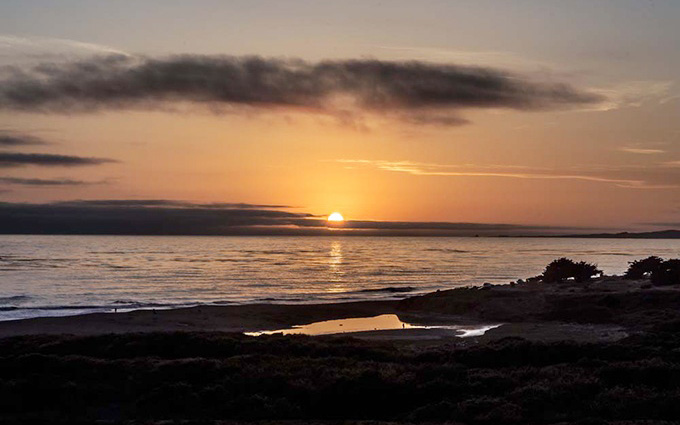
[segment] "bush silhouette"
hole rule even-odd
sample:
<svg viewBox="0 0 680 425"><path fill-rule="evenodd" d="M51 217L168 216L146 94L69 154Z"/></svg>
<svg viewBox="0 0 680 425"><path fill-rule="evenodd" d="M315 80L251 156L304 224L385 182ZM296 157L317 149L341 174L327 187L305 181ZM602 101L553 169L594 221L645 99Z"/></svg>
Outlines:
<svg viewBox="0 0 680 425"><path fill-rule="evenodd" d="M656 270L652 271L650 276L652 284L662 286L680 284L680 259L671 259L661 263Z"/></svg>
<svg viewBox="0 0 680 425"><path fill-rule="evenodd" d="M665 261L661 258L656 256L651 256L644 259L634 261L629 263L629 267L625 274L625 278L636 279L640 279L651 276L651 274L658 270L661 265Z"/></svg>
<svg viewBox="0 0 680 425"><path fill-rule="evenodd" d="M564 257L552 261L546 268L541 277L543 281L548 283L557 282L562 282L571 278L578 282L584 282L589 280L595 275L601 274L603 272L598 269L596 265L584 262L585 261L575 262L572 260Z"/></svg>

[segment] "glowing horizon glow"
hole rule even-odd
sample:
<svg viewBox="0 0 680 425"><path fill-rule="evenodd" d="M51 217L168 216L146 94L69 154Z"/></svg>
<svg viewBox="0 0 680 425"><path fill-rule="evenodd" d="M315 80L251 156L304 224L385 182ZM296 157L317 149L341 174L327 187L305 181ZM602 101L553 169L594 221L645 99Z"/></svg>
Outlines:
<svg viewBox="0 0 680 425"><path fill-rule="evenodd" d="M329 215L327 221L332 222L342 222L344 221L344 217L338 212L333 212L333 213Z"/></svg>

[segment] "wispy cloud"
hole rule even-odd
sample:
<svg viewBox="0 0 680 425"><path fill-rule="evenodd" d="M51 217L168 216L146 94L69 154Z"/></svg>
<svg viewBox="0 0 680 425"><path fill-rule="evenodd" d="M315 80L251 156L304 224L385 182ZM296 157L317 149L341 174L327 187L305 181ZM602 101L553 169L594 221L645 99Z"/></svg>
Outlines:
<svg viewBox="0 0 680 425"><path fill-rule="evenodd" d="M23 37L7 34L0 34L0 64L13 64L25 62L48 61L57 61L72 60L78 57L82 57L94 55L111 55L130 56L127 52L108 46L68 39L44 37Z"/></svg>
<svg viewBox="0 0 680 425"><path fill-rule="evenodd" d="M16 167L29 165L44 166L58 166L69 167L95 165L116 162L115 160L104 158L83 157L70 155L44 154L38 153L27 153L5 152L0 152L0 168L5 167Z"/></svg>
<svg viewBox="0 0 680 425"><path fill-rule="evenodd" d="M593 89L593 91L599 93L608 100L600 103L591 107L591 109L602 110L610 110L628 107L637 107L647 102L652 101L662 103L668 101L671 96L670 93L674 85L674 81L660 81L651 80L647 81L631 81L620 83L610 87Z"/></svg>
<svg viewBox="0 0 680 425"><path fill-rule="evenodd" d="M13 146L11 147L19 146L40 145L44 145L48 144L39 138L25 135L11 134L0 131L0 147Z"/></svg>
<svg viewBox="0 0 680 425"><path fill-rule="evenodd" d="M374 60L355 60L312 62L256 57L197 56L176 56L162 59L115 56L110 56L76 62L56 64L51 63L20 69L0 81L0 109L34 112L81 112L124 107L158 108L164 103L182 101L211 106L247 107L253 110L287 108L320 113L347 113L347 109L393 116L403 121L457 125L466 121L458 115L460 110L471 108L507 108L519 110L545 110L577 107L600 103L604 97L565 84L547 83L497 69L422 62L394 62Z"/></svg>
<svg viewBox="0 0 680 425"><path fill-rule="evenodd" d="M13 185L34 186L76 186L85 185L102 184L106 182L102 181L94 182L87 181L68 179L64 178L56 179L23 178L22 178L5 176L0 178L0 183Z"/></svg>
<svg viewBox="0 0 680 425"><path fill-rule="evenodd" d="M621 178L615 178L591 174L564 173L557 170L542 168L533 168L518 166L478 166L470 164L456 165L439 164L404 161L369 160L363 159L356 160L348 159L342 159L335 162L346 164L370 166L381 170L394 172L405 173L417 176L479 177L486 177L520 179L561 180L577 180L612 184L622 188L639 189L671 189L680 187L676 184L654 184L644 180Z"/></svg>
<svg viewBox="0 0 680 425"><path fill-rule="evenodd" d="M624 152L636 154L649 155L665 153L666 151L659 149L640 148L632 147L622 147L618 149Z"/></svg>
<svg viewBox="0 0 680 425"><path fill-rule="evenodd" d="M0 130L0 147L12 147L28 145L44 145L49 143L37 137L30 135L7 130Z"/></svg>

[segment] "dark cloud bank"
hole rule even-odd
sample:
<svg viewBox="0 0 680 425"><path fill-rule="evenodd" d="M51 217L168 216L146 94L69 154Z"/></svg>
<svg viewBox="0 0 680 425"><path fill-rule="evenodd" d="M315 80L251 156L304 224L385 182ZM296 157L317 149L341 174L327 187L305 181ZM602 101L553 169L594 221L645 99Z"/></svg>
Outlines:
<svg viewBox="0 0 680 425"><path fill-rule="evenodd" d="M257 57L195 56L162 58L100 57L81 62L61 64L44 64L28 69L13 68L0 83L0 109L36 112L73 112L125 107L154 107L165 101L186 101L206 104L257 107L290 107L321 112L338 112L331 101L338 96L349 98L359 108L385 113L395 113L419 123L463 124L465 120L450 112L465 108L508 108L528 110L552 109L601 102L601 96L579 90L569 85L537 82L498 69L417 62L391 62L375 60L342 60L313 63L291 59L272 59Z"/></svg>
<svg viewBox="0 0 680 425"><path fill-rule="evenodd" d="M195 203L184 201L173 200L153 199L133 200L118 199L114 200L81 200L56 202L52 205L65 206L105 207L170 207L193 208L218 209L279 209L294 208L291 206L285 205L263 204L235 203Z"/></svg>
<svg viewBox="0 0 680 425"><path fill-rule="evenodd" d="M324 218L307 213L281 211L286 206L245 204L239 203L201 204L164 200L99 200L95 201L74 201L43 204L0 203L0 234L95 234L128 235L334 235L434 236L513 235L549 234L562 233L572 229L494 224L427 222L348 221L341 226L329 229Z"/></svg>

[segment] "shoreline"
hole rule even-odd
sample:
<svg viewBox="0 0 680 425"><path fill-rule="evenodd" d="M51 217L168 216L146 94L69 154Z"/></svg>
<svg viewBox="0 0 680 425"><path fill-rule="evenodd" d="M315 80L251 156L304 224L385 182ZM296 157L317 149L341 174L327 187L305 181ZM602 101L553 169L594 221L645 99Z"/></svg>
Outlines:
<svg viewBox="0 0 680 425"><path fill-rule="evenodd" d="M503 324L474 339L488 340L510 337L520 337L540 341L554 341L562 338L580 341L600 341L617 340L668 320L680 319L680 289L673 287L650 287L646 281L629 280L619 277L606 276L585 284L569 283L555 284L529 283L457 288L408 297L400 300L365 301L307 304L250 304L223 306L202 306L157 310L137 310L115 313L94 313L71 316L33 318L0 322L0 338L25 335L50 334L92 335L160 332L214 332L235 333L272 331L331 320L374 317L387 314L396 315L400 320L421 327L436 327L440 329L405 329L356 332L342 334L361 338L405 340L418 339L447 340L455 337L458 333L441 325L476 326Z"/></svg>
<svg viewBox="0 0 680 425"><path fill-rule="evenodd" d="M240 332L257 331L270 328L274 329L296 325L306 321L312 322L326 320L369 316L367 315L394 313L397 301L361 301L357 302L318 304L248 304L228 306L210 306L206 305L191 307L159 310L147 309L116 313L93 313L70 316L30 318L4 321L0 322L0 337L40 334L57 334L92 335L111 333L165 332L186 331L213 332Z"/></svg>

